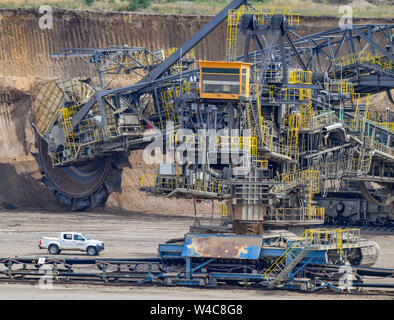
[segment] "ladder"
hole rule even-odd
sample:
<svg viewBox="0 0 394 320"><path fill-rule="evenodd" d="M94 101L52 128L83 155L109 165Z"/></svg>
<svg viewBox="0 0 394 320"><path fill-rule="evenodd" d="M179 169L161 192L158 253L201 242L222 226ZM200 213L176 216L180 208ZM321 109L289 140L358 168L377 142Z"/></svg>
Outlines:
<svg viewBox="0 0 394 320"><path fill-rule="evenodd" d="M337 230L336 238L337 246L337 253L340 254L342 253L343 241L343 230Z"/></svg>
<svg viewBox="0 0 394 320"><path fill-rule="evenodd" d="M300 107L301 119L301 127L305 130L313 130L315 125L314 120L315 113L310 96L308 93L303 97L307 97L305 103L302 103ZM302 99L300 97L300 100L304 100ZM311 90L309 89L304 89L307 90ZM300 91L302 90L301 88ZM301 96L302 94L299 95Z"/></svg>
<svg viewBox="0 0 394 320"><path fill-rule="evenodd" d="M237 10L231 10L228 15L227 35L226 48L226 60L229 61L236 61L237 59L237 42L238 28L241 15L241 11Z"/></svg>
<svg viewBox="0 0 394 320"><path fill-rule="evenodd" d="M172 91L169 88L168 90L162 91L161 94L162 106L163 106L167 117L167 121L173 120L175 125L179 124L179 117L174 114L174 100Z"/></svg>
<svg viewBox="0 0 394 320"><path fill-rule="evenodd" d="M288 144L290 155L291 158L295 158L297 154L296 149L297 151L298 145L299 135L300 119L300 115L296 114L290 114L288 118Z"/></svg>
<svg viewBox="0 0 394 320"><path fill-rule="evenodd" d="M66 144L70 152L70 156L74 156L76 153L76 149L74 131L71 122L71 116L70 112L68 108L63 108L59 110L59 111L63 133L65 138Z"/></svg>

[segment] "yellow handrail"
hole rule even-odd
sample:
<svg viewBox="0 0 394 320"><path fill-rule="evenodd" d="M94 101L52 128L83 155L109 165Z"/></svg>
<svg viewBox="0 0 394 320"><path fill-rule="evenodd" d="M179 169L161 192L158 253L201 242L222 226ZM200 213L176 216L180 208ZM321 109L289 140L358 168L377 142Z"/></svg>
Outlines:
<svg viewBox="0 0 394 320"><path fill-rule="evenodd" d="M279 264L283 262L295 248L296 248L301 244L305 242L305 232L300 236L292 243L290 247L289 247L283 252L281 256L279 256L275 262L262 274L262 278L267 278L275 269L280 268Z"/></svg>

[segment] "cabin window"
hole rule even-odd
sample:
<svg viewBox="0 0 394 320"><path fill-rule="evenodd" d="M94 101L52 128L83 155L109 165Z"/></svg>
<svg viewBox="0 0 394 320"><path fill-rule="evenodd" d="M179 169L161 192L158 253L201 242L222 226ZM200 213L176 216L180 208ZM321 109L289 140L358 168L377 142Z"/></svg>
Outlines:
<svg viewBox="0 0 394 320"><path fill-rule="evenodd" d="M238 99L240 95L249 96L249 74L250 64L242 62L226 62L204 61L200 61L200 97L204 99Z"/></svg>
<svg viewBox="0 0 394 320"><path fill-rule="evenodd" d="M246 90L247 74L247 69L245 68L240 69L242 70L241 79L241 88L240 93L241 95L245 95L246 94Z"/></svg>
<svg viewBox="0 0 394 320"><path fill-rule="evenodd" d="M202 68L202 92L207 93L214 93L239 94L239 69L227 68Z"/></svg>
<svg viewBox="0 0 394 320"><path fill-rule="evenodd" d="M63 238L66 240L72 240L72 234L64 234Z"/></svg>

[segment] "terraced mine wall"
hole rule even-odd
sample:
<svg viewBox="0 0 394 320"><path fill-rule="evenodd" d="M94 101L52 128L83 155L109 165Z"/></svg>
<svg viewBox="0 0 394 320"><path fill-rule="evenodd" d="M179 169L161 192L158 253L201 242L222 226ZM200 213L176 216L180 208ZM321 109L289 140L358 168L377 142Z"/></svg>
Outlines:
<svg viewBox="0 0 394 320"><path fill-rule="evenodd" d="M0 208L23 208L59 210L50 192L39 182L40 174L31 153L35 151L34 136L31 126L31 106L35 91L43 82L59 77L94 77L92 71L82 63L73 59L51 60L50 54L56 52L61 48L84 48L128 45L145 47L151 49L178 47L210 20L211 16L103 12L68 10L53 10L53 29L39 29L39 19L43 16L35 10L0 9ZM109 208L118 208L130 211L165 213L194 212L191 202L149 197L138 191L138 180L142 173L154 173L155 169L144 164L140 152L136 152L130 158L132 169L125 169L123 175L122 194L111 194L109 201ZM226 23L223 23L195 48L196 58L215 60L223 59L225 53ZM302 17L300 29L297 33L304 35L336 27L338 22L338 18L316 17ZM356 19L353 23L393 22L386 20ZM200 212L210 212L210 204L201 203L199 207ZM132 78L122 78L120 84L129 84L137 80Z"/></svg>

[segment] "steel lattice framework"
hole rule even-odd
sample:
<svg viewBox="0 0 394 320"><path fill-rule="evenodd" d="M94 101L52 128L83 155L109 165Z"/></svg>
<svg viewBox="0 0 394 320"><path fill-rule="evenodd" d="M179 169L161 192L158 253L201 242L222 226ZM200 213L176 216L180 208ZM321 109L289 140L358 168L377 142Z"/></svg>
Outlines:
<svg viewBox="0 0 394 320"><path fill-rule="evenodd" d="M53 170L43 170L49 185L57 191L57 197L79 209L105 201L109 191L108 173L94 185L94 192L88 196L64 195L49 172L67 172L67 167L97 159L105 159L120 168L118 157L136 149L150 148L158 140L161 152L174 155L187 153L186 160L159 165L158 175L142 177L141 189L170 197L190 197L196 199L227 200L227 210L234 232L243 233L247 230L262 231L262 226L321 224L325 220L347 223L363 222L388 223L392 220L392 187L394 180L393 155L394 147L392 114L389 109L381 114L370 112L369 103L372 94L385 91L392 102L390 91L394 86L393 25L355 25L350 29L335 28L304 37L297 35L300 17L287 9L277 10L241 6L245 1L234 1L167 58L163 50L149 51L143 48L118 47L95 49L65 49L52 57L80 57L98 72L101 88L105 83L102 75L134 72L142 77L138 83L119 88L98 89L80 81L60 80L41 89L34 106L36 130L41 147L40 162L52 163ZM199 68L195 70L191 49L228 17L227 51L225 61L199 61ZM381 188L370 195L369 182L380 182ZM46 126L36 127L44 117ZM81 191L85 184L81 170ZM343 193L350 193L350 198L343 199Z"/></svg>

